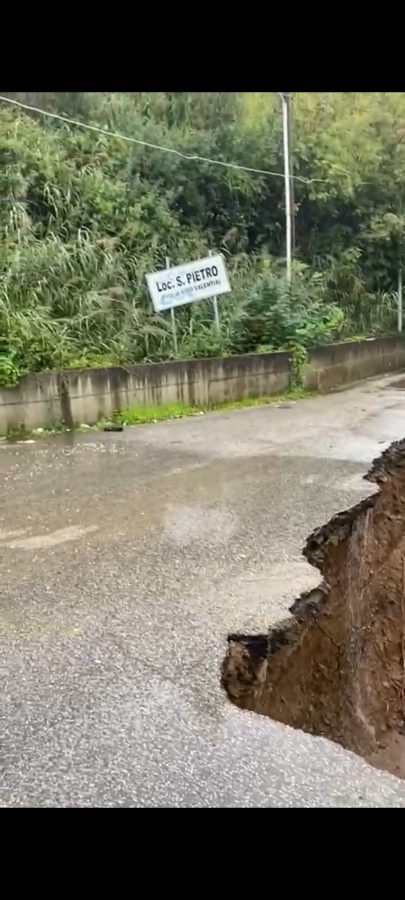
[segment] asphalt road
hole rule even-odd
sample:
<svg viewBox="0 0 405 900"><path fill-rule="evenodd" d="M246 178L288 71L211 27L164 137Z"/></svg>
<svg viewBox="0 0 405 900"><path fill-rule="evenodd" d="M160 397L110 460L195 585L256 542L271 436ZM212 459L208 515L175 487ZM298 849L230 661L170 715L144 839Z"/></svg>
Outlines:
<svg viewBox="0 0 405 900"><path fill-rule="evenodd" d="M261 631L286 614L289 603L302 590L319 582L318 574L300 556L308 532L373 489L360 479L371 461L390 442L405 435L404 392L393 376L340 393L273 407L253 408L131 428L120 434L86 434L0 447L0 742L0 804L4 806L37 806L318 807L405 806L405 783L366 765L361 759L326 740L313 737L232 706L220 688L219 671L229 630Z"/></svg>

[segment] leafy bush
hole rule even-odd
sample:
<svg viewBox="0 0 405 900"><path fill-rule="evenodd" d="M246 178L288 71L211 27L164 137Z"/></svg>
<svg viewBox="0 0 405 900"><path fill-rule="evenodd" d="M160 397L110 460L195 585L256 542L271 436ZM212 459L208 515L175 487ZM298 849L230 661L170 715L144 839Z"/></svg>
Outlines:
<svg viewBox="0 0 405 900"><path fill-rule="evenodd" d="M340 334L344 320L344 312L337 306L324 300L324 285L318 277L308 277L297 274L289 286L284 278L270 271L260 274L250 288L246 288L245 297L241 304L239 316L234 323L232 342L241 352L250 352L265 344L270 350L290 347L298 343L305 346L331 341Z"/></svg>

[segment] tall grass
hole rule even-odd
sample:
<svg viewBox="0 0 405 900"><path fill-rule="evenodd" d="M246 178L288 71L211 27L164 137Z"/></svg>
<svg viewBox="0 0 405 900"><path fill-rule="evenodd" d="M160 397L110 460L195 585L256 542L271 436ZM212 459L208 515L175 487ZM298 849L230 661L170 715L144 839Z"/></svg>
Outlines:
<svg viewBox="0 0 405 900"><path fill-rule="evenodd" d="M169 315L155 315L145 285L145 273L162 268L166 254L175 262L204 256L214 247L226 253L233 292L220 300L221 331L215 327L213 306L210 300L176 310L179 358L251 352L326 341L342 335L376 333L394 327L395 300L392 294L374 294L359 273L359 250L326 260L319 273L297 264L292 289L286 285L283 269L268 257L269 234L280 247L278 182L272 189L274 218L264 228L261 218L269 208L267 182L250 174L206 167L188 169L179 158L145 151L104 137L43 124L8 110L0 110L0 384L15 384L25 373L64 367L130 363L173 358L174 352ZM135 127L149 140L182 146L189 152L195 145L208 156L236 153L241 139L235 129L212 131L219 103L230 116L236 98L225 101L218 95L212 107L209 95L195 96L190 106L186 98L161 94L157 100L139 95L135 114L133 95L104 95L87 99L92 109L113 127L129 132ZM190 124L198 107L207 116L206 127L198 134L177 120L185 113ZM249 134L246 152L251 159L260 135ZM147 108L157 102L155 120L148 119ZM161 124L167 115L173 119L173 125Z"/></svg>

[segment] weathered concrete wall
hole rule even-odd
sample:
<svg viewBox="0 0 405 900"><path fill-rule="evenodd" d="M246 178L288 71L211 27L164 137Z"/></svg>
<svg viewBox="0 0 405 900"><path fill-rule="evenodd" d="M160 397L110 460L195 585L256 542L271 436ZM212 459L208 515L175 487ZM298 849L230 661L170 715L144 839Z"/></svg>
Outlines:
<svg viewBox="0 0 405 900"><path fill-rule="evenodd" d="M214 359L207 359L89 370L77 370L26 376L17 388L0 389L0 434L24 426L27 430L63 423L68 426L83 423L91 424L120 410L133 406L163 405L181 403L189 405L205 405L256 397L273 395L288 390L291 384L291 354L281 352ZM405 370L405 337L397 336L359 342L347 342L313 349L304 370L304 386L310 390L327 390L385 372Z"/></svg>
<svg viewBox="0 0 405 900"><path fill-rule="evenodd" d="M369 377L394 371L405 369L405 337L399 335L356 342L346 342L314 348L310 351L308 363L304 371L304 387L310 390L328 390Z"/></svg>
<svg viewBox="0 0 405 900"><path fill-rule="evenodd" d="M101 418L111 416L115 411L135 406L162 405L181 403L189 405L205 405L275 394L288 390L290 383L291 358L289 353L259 354L217 359L207 359L103 369L81 370L26 376L18 387L0 390L0 433L6 433L9 429L44 427L62 422L68 426L83 423L94 423Z"/></svg>

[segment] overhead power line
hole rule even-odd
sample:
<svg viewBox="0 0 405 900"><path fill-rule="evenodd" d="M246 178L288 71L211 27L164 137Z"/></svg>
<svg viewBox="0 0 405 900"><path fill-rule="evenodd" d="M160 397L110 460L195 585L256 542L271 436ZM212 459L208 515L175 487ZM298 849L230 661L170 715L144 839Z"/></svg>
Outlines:
<svg viewBox="0 0 405 900"><path fill-rule="evenodd" d="M195 154L187 154L179 150L163 146L108 130L100 127L81 122L59 114L50 112L21 102L14 99L5 97L0 95L0 101L13 105L32 112L38 113L47 117L64 122L71 125L102 134L106 136L143 146L166 153L172 154L189 161L204 162L212 165L216 165L236 170L240 170L263 175L284 178L283 173L246 166L239 164L209 158ZM294 180L307 184L315 182L323 182L327 179L317 178L307 178L297 175L293 175Z"/></svg>

